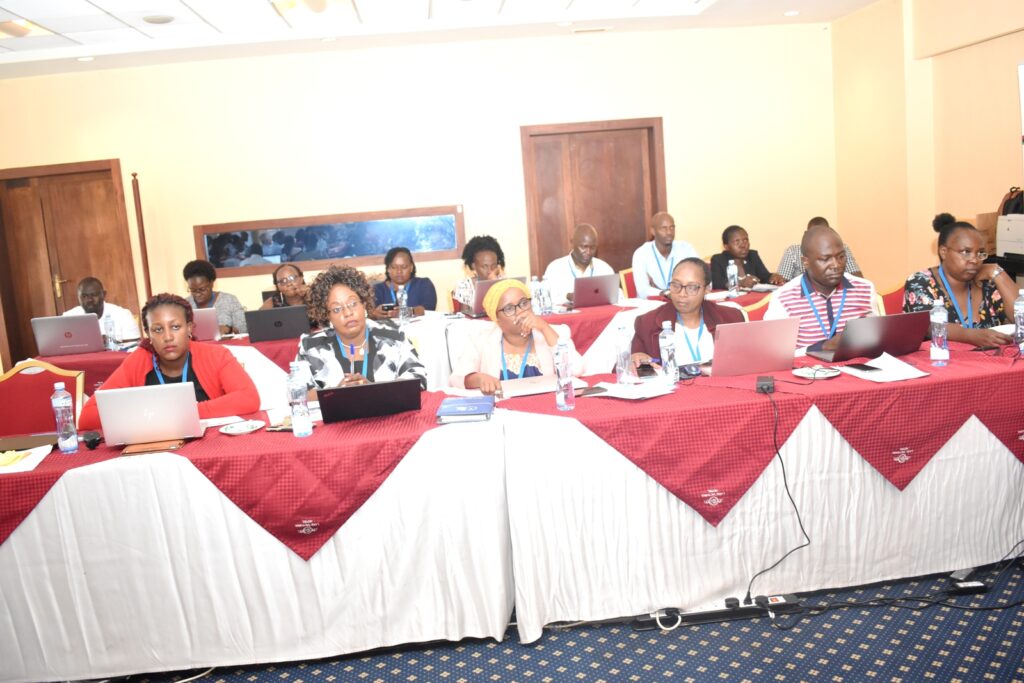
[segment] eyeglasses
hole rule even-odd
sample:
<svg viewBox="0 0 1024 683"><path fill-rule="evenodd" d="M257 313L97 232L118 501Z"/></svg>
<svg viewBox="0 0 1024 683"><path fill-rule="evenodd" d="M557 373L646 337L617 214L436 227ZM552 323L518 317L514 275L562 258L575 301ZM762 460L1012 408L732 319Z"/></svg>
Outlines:
<svg viewBox="0 0 1024 683"><path fill-rule="evenodd" d="M362 302L358 300L353 300L340 306L332 307L327 309L330 314L337 316L347 312L349 314L354 314L362 304Z"/></svg>
<svg viewBox="0 0 1024 683"><path fill-rule="evenodd" d="M532 298L524 298L515 304L508 304L498 309L502 313L507 317L511 317L516 314L517 310L525 310L531 306Z"/></svg>
<svg viewBox="0 0 1024 683"><path fill-rule="evenodd" d="M695 295L703 289L705 285L693 283L684 284L674 280L669 282L669 288L672 293L678 294L685 290L686 294L691 295Z"/></svg>
<svg viewBox="0 0 1024 683"><path fill-rule="evenodd" d="M277 280L277 285L288 285L301 280L303 276L295 275L289 275L291 276L284 277Z"/></svg>
<svg viewBox="0 0 1024 683"><path fill-rule="evenodd" d="M965 248L954 253L958 254L964 261L974 258L980 261L985 261L990 256L985 250L980 250L975 252Z"/></svg>
<svg viewBox="0 0 1024 683"><path fill-rule="evenodd" d="M189 291L193 296L203 294L207 294L211 293L212 289L211 285L201 287L193 288L189 287Z"/></svg>

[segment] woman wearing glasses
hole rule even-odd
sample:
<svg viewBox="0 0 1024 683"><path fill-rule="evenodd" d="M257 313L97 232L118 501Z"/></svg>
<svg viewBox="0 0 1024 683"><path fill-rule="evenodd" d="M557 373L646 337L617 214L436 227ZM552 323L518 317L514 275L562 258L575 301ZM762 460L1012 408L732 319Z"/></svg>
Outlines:
<svg viewBox="0 0 1024 683"><path fill-rule="evenodd" d="M501 280L489 289L483 301L483 307L494 324L481 331L460 355L454 365L450 380L451 386L470 389L478 389L485 395L499 394L502 380L554 374L552 354L559 337L558 332L553 326L532 312L529 288L516 279ZM574 376L582 372L582 359L570 341L570 363Z"/></svg>
<svg viewBox="0 0 1024 683"><path fill-rule="evenodd" d="M660 361L659 335L662 330L662 322L669 321L675 333L675 358L678 365L706 362L713 357L713 333L718 324L743 322L743 312L737 308L705 301L704 297L709 287L710 274L708 265L700 258L689 257L679 262L672 271L668 292L670 302L637 318L632 348L632 358L635 366L646 363L658 365Z"/></svg>
<svg viewBox="0 0 1024 683"><path fill-rule="evenodd" d="M246 334L247 330L243 307L237 297L229 293L212 290L217 277L215 267L207 260L195 260L186 264L183 270L183 276L191 293L187 300L193 308L198 309L211 307L216 309L221 334Z"/></svg>
<svg viewBox="0 0 1024 683"><path fill-rule="evenodd" d="M377 305L372 314L376 319L397 317L399 313L397 303L397 289L404 286L407 296L407 302L414 315L423 315L425 310L435 310L437 302L436 290L430 279L417 277L415 264L410 250L405 247L394 247L386 253L384 261L386 270L385 281L374 285L374 295Z"/></svg>
<svg viewBox="0 0 1024 683"><path fill-rule="evenodd" d="M289 263L278 266L273 273L273 280L277 292L263 302L260 308L264 310L294 306L308 307L309 299L309 288L304 281L304 274L298 266ZM310 317L310 329L314 330L320 328L322 324Z"/></svg>
<svg viewBox="0 0 1024 683"><path fill-rule="evenodd" d="M903 311L908 312L929 311L938 297L943 299L949 321L948 340L969 343L979 347L1012 344L1012 337L990 328L1009 322L1006 310L1018 295L1018 288L1014 280L997 264L984 262L988 256L984 249L982 235L969 223L958 221L950 214L944 213L934 217L933 227L938 234L938 266L912 274L905 282Z"/></svg>
<svg viewBox="0 0 1024 683"><path fill-rule="evenodd" d="M351 267L333 266L318 275L311 284L309 308L311 318L330 322L324 330L301 336L296 360L308 362L312 376L311 389L354 385L377 381L415 378L426 388L425 371L414 348L401 331L390 321L375 321L367 319L367 312L374 309L374 300L371 288L362 272Z"/></svg>

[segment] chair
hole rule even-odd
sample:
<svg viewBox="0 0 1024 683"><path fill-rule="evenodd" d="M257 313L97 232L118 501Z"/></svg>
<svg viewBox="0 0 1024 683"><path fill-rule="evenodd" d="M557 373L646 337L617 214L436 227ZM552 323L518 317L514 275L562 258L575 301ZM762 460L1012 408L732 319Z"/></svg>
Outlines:
<svg viewBox="0 0 1024 683"><path fill-rule="evenodd" d="M72 394L76 425L80 414L84 390L84 372L79 370L64 370L44 361L32 359L20 362L0 377L0 436L6 436L36 433L51 433L55 431L54 417L49 399L53 392L53 383L64 380L66 389Z"/></svg>
<svg viewBox="0 0 1024 683"><path fill-rule="evenodd" d="M902 284L890 291L877 296L881 299L881 305L879 307L883 314L889 315L903 312L904 292L904 285Z"/></svg>
<svg viewBox="0 0 1024 683"><path fill-rule="evenodd" d="M769 295L748 306L743 309L748 320L757 321L762 320L766 312L767 306L771 297Z"/></svg>
<svg viewBox="0 0 1024 683"><path fill-rule="evenodd" d="M628 268L619 272L621 289L625 298L629 299L637 297L637 291L633 275L633 268Z"/></svg>

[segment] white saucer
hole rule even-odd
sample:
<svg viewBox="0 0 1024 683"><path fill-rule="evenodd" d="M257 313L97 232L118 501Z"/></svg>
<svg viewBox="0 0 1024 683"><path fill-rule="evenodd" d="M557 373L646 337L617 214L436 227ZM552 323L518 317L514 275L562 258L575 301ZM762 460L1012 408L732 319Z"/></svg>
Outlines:
<svg viewBox="0 0 1024 683"><path fill-rule="evenodd" d="M247 420L226 425L220 428L220 432L229 435L241 435L251 433L265 427L265 422L260 420Z"/></svg>
<svg viewBox="0 0 1024 683"><path fill-rule="evenodd" d="M798 377L806 379L815 380L828 379L836 377L842 373L837 369L817 365L815 366L796 368L792 370L792 374Z"/></svg>

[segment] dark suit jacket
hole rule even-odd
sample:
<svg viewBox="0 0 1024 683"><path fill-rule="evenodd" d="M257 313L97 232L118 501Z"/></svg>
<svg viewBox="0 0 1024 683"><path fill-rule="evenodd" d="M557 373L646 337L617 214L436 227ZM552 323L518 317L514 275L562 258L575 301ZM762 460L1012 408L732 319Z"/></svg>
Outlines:
<svg viewBox="0 0 1024 683"><path fill-rule="evenodd" d="M711 263L712 289L719 290L724 290L728 288L726 271L731 255L726 252L722 252L711 256ZM763 263L756 250L750 250L747 258L744 262L745 273L754 275L763 283L767 283L772 274Z"/></svg>
<svg viewBox="0 0 1024 683"><path fill-rule="evenodd" d="M658 339L662 326L662 321L672 321L674 330L676 319L676 311L673 305L669 302L637 318L634 327L635 332L632 347L632 353L643 352L655 358L660 357L660 349ZM717 325L726 323L743 322L743 314L739 309L729 306L722 306L712 302L705 301L703 305L704 322L708 332L713 333Z"/></svg>

